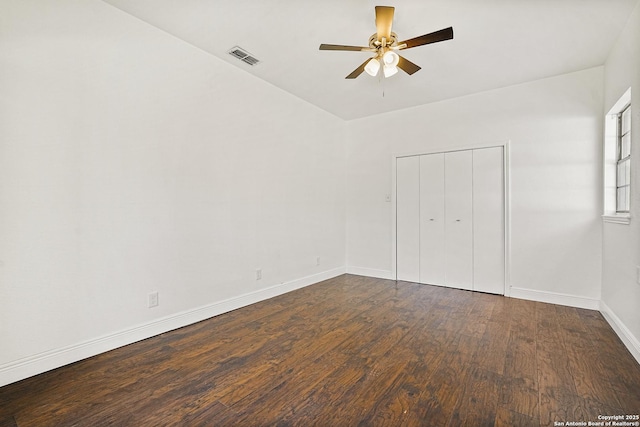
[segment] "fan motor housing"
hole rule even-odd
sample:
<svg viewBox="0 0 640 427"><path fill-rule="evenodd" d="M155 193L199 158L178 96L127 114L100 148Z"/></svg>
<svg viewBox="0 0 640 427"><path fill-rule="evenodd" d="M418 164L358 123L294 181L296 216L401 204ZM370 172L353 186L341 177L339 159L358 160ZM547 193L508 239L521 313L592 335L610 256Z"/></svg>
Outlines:
<svg viewBox="0 0 640 427"><path fill-rule="evenodd" d="M382 46L380 41L378 41L378 37L376 32L370 37L369 42L369 46L373 49L378 49L381 47L387 47L392 46L397 44L397 37L396 33L392 32L391 31L391 36L386 42L385 46Z"/></svg>

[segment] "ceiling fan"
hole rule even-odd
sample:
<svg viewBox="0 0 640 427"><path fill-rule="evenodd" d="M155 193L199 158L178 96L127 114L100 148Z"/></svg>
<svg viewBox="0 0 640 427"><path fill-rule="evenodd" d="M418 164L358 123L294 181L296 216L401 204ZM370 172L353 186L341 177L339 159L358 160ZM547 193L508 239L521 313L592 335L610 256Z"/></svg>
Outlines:
<svg viewBox="0 0 640 427"><path fill-rule="evenodd" d="M396 51L453 39L453 28L451 27L403 41L398 41L397 35L391 31L395 8L388 6L375 6L377 32L370 37L368 47L326 44L321 44L319 50L356 51L375 52L374 58L368 59L350 74L345 79L353 79L357 77L365 70L370 76L376 76L381 68L385 77L389 77L397 73L398 67L410 75L420 70L419 66L397 54Z"/></svg>

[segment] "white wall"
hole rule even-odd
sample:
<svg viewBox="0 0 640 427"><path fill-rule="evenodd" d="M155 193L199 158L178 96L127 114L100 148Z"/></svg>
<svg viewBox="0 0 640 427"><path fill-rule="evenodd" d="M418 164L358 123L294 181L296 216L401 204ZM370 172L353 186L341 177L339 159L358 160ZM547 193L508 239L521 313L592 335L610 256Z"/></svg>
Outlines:
<svg viewBox="0 0 640 427"><path fill-rule="evenodd" d="M8 382L268 296L344 272L345 249L344 122L228 64L97 0L79 1L2 0L0 30L0 386ZM147 293L159 290L160 307L147 309ZM262 280L256 281L257 268L262 268Z"/></svg>
<svg viewBox="0 0 640 427"><path fill-rule="evenodd" d="M636 358L640 363L640 286L636 282L636 266L640 266L640 88L640 3L631 16L605 64L605 83L604 112L608 111L630 86L631 87L632 123L632 147L631 220L629 225L607 223L603 223L603 258L602 291L603 312L621 336Z"/></svg>
<svg viewBox="0 0 640 427"><path fill-rule="evenodd" d="M392 158L394 154L415 153L510 140L511 204L511 285L519 290L518 296L596 307L600 296L601 258L601 207L602 67L579 72L354 121L348 123L347 196L347 271L390 277L392 273L392 215L393 203L385 202L385 195L392 193Z"/></svg>

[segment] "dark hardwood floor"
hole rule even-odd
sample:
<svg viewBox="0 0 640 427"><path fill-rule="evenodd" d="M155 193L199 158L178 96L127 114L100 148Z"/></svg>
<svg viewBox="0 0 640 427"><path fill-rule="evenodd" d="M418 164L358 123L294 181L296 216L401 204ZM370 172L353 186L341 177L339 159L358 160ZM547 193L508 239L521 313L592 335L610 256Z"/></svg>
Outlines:
<svg viewBox="0 0 640 427"><path fill-rule="evenodd" d="M297 425L302 426L449 426L538 426L570 421L597 422L599 415L634 415L640 413L640 367L598 312L432 286L345 275L0 388L0 426L229 426Z"/></svg>

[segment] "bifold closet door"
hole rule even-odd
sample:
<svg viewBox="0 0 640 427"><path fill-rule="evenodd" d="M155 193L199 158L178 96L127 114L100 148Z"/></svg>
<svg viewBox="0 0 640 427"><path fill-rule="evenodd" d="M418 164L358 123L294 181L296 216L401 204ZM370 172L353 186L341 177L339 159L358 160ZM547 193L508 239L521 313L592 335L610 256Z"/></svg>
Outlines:
<svg viewBox="0 0 640 427"><path fill-rule="evenodd" d="M473 207L474 225L473 229L474 277L474 290L491 293L504 294L505 275L504 254L504 180L503 147L494 147L483 149L477 149L473 151Z"/></svg>
<svg viewBox="0 0 640 427"><path fill-rule="evenodd" d="M473 183L472 150L445 153L445 231L446 235L445 242L445 286L473 290Z"/></svg>
<svg viewBox="0 0 640 427"><path fill-rule="evenodd" d="M396 259L397 280L402 280L498 294L504 294L505 278L505 225L504 163L503 146L398 158L396 165Z"/></svg>
<svg viewBox="0 0 640 427"><path fill-rule="evenodd" d="M396 262L397 280L420 282L420 192L419 188L420 182L420 159L417 155L412 157L397 158L396 163Z"/></svg>
<svg viewBox="0 0 640 427"><path fill-rule="evenodd" d="M443 249L445 238L445 186L444 177L445 157L444 153L420 155L420 278L419 283L443 285L445 281L445 253Z"/></svg>

